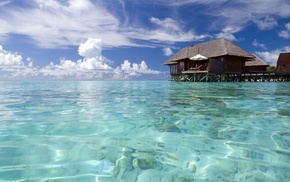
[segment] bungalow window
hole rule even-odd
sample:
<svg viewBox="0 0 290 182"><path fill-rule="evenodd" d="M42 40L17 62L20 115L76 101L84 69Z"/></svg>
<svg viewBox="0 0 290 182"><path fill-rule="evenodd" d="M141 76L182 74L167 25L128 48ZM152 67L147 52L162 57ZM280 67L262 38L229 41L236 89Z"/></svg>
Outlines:
<svg viewBox="0 0 290 182"><path fill-rule="evenodd" d="M177 65L171 65L170 68L170 73L173 74L177 74Z"/></svg>
<svg viewBox="0 0 290 182"><path fill-rule="evenodd" d="M283 72L284 71L286 70L286 65L282 65Z"/></svg>
<svg viewBox="0 0 290 182"><path fill-rule="evenodd" d="M194 65L194 61L190 61L189 64L189 68L191 68L196 67Z"/></svg>
<svg viewBox="0 0 290 182"><path fill-rule="evenodd" d="M183 71L184 69L184 62L180 62L180 70Z"/></svg>

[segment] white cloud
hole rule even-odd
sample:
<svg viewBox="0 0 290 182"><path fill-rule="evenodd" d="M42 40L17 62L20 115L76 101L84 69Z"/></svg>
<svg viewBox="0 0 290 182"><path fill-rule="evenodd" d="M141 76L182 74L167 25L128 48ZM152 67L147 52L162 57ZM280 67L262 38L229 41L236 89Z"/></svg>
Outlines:
<svg viewBox="0 0 290 182"><path fill-rule="evenodd" d="M0 33L19 34L28 36L36 42L38 46L46 48L56 48L73 45L79 45L79 43L84 41L89 36L95 37L100 37L105 45L110 46L114 46L133 45L130 40L119 32L119 23L118 18L114 17L105 7L101 5L101 1L94 4L89 0L68 0L67 3L63 3L57 0L33 0L29 8L25 7L16 7L12 9L4 9L0 21L5 23L5 27L1 27Z"/></svg>
<svg viewBox="0 0 290 182"><path fill-rule="evenodd" d="M286 30L284 30L278 33L279 37L285 38L286 39L290 38L290 22L285 25Z"/></svg>
<svg viewBox="0 0 290 182"><path fill-rule="evenodd" d="M287 31L290 31L290 22L285 25Z"/></svg>
<svg viewBox="0 0 290 182"><path fill-rule="evenodd" d="M183 1L177 0L155 0L154 3L168 6L181 6L191 4L218 4L226 2L228 0L218 0L220 1L212 0L181 0ZM149 1L144 1L147 2Z"/></svg>
<svg viewBox="0 0 290 182"><path fill-rule="evenodd" d="M258 51L254 53L256 54L260 57L267 63L272 66L276 66L277 61L279 56L281 52L290 52L290 46L286 46L280 49L277 49L270 52L266 51L267 52L258 52Z"/></svg>
<svg viewBox="0 0 290 182"><path fill-rule="evenodd" d="M184 1L176 0L154 0L154 4L158 4L159 5L172 7L172 6L176 7L183 6L198 5L203 7L205 12L208 10L213 10L209 13L214 16L219 16L221 15L229 18L242 20L246 17L249 18L249 15L256 15L260 17L264 17L268 15L275 15L283 17L286 17L290 15L290 2L287 0L250 0L252 1L238 0L233 1L225 0L182 0ZM152 3L152 1L146 0L139 0L139 1L147 4Z"/></svg>
<svg viewBox="0 0 290 182"><path fill-rule="evenodd" d="M29 56L26 60L28 64L24 64L22 56L17 53L12 53L8 51L4 50L2 46L0 46L0 78L5 79L31 79L35 78L40 79L77 79L81 80L94 79L106 79L110 80L115 79L129 79L137 76L139 77L143 75L157 75L162 73L155 70L149 69L145 61L143 61L139 64L135 63L132 63L127 60L122 64L116 68L110 66L111 61L102 56L102 41L98 39L89 38L86 42L80 45L78 51L80 55L84 57L84 58L77 61L68 60L64 58L61 59L59 64L52 62L48 65L40 68L33 66L33 60Z"/></svg>
<svg viewBox="0 0 290 182"><path fill-rule="evenodd" d="M170 49L172 48L166 47L162 49L163 52L165 56L170 56L174 54L172 50Z"/></svg>
<svg viewBox="0 0 290 182"><path fill-rule="evenodd" d="M63 59L60 60L60 64L51 63L51 64L45 67L40 69L40 73L46 76L54 76L58 78L64 79L70 77L74 77L78 79L102 79L105 73L109 73L114 69L108 65L109 61L104 57L103 57L101 53L102 49L102 40L98 39L89 38L85 43L80 44L78 49L79 55L83 56L84 58L75 62L75 61Z"/></svg>
<svg viewBox="0 0 290 182"><path fill-rule="evenodd" d="M0 6L4 6L12 2L10 1L12 0L5 0L1 2L0 1Z"/></svg>
<svg viewBox="0 0 290 182"><path fill-rule="evenodd" d="M223 28L221 33L216 34L216 37L219 38L225 38L231 41L237 41L236 37L233 34L239 31L241 29L238 27L230 26L226 26L228 27Z"/></svg>
<svg viewBox="0 0 290 182"><path fill-rule="evenodd" d="M25 35L31 38L39 46L43 48L61 48L73 45L79 45L79 43L85 41L87 37L98 37L102 40L105 47L134 46L156 46L156 41L167 42L172 42L198 40L205 36L195 35L192 31L184 32L178 23L174 20L170 18L166 18L162 20L154 17L150 18L151 22L159 27L153 30L146 26L145 28L138 24L129 24L129 18L126 12L125 5L123 1L118 4L118 8L107 5L105 1L75 0L69 0L66 2L59 0L32 0L25 2L27 6L4 9L0 11L0 23L5 26L1 26L0 35L9 34L16 34ZM118 9L121 3L123 11L118 10L123 16L112 11L113 8ZM138 43L134 40L147 40L147 45ZM122 25L122 17L125 17L125 21Z"/></svg>
<svg viewBox="0 0 290 182"><path fill-rule="evenodd" d="M156 0L153 2L161 4L165 6L185 6L196 5L202 7L204 11L196 11L200 15L205 15L207 20L209 29L213 30L217 30L229 26L240 27L239 31L243 30L252 22L254 22L260 30L267 30L272 29L278 26L277 19L290 17L290 0L250 0L252 1L238 0L233 1L225 0L218 1L210 0L186 0L182 1L172 0ZM230 40L236 40L234 33L238 32L231 33L223 31L215 36L220 37L224 37ZM283 32L286 36L288 37L288 32Z"/></svg>
<svg viewBox="0 0 290 182"><path fill-rule="evenodd" d="M82 57L90 58L94 57L101 56L102 47L102 43L100 39L97 39L89 38L85 43L81 43L78 50L79 55L84 56Z"/></svg>
<svg viewBox="0 0 290 182"><path fill-rule="evenodd" d="M147 31L141 30L137 30L128 34L131 37L135 37L139 36L138 38L139 40L150 41L154 42L160 45L164 43L184 42L201 40L209 36L207 35L197 35L191 31L187 32L171 32L171 33L165 30L159 29Z"/></svg>
<svg viewBox="0 0 290 182"><path fill-rule="evenodd" d="M145 61L142 61L141 64L134 63L130 63L128 60L124 60L123 64L116 68L115 72L117 73L115 77L116 78L121 78L126 79L130 77L131 76L139 76L143 74L160 74L161 72L154 70L149 69Z"/></svg>
<svg viewBox="0 0 290 182"><path fill-rule="evenodd" d="M54 76L60 79L63 79L71 77L78 79L127 79L133 76L139 76L143 74L158 74L161 72L149 69L144 61L141 62L141 64L131 63L127 60L117 68L113 68L108 64L111 62L101 55L102 47L102 40L98 39L89 38L86 42L80 45L78 51L80 55L85 58L76 62L69 60L62 59L59 64L52 63L39 71L44 75L49 76Z"/></svg>
<svg viewBox="0 0 290 182"><path fill-rule="evenodd" d="M249 26L251 22L254 22L260 30L267 30L275 28L278 24L276 19L281 18L285 18L290 16L290 1L282 0L264 0L263 2L260 0L253 0L249 3L248 1L241 0L237 0L233 1L227 1L227 3L221 2L216 3L212 3L212 6L205 6L205 12L215 12L206 14L207 16L211 16L214 18L211 23L211 29L218 29L222 27L231 26L240 27L240 31L244 29ZM191 3L202 3L201 0L193 1Z"/></svg>
<svg viewBox="0 0 290 182"><path fill-rule="evenodd" d="M90 59L85 59L76 61L68 60L64 59L60 60L60 64L51 63L45 67L41 68L39 71L43 76L50 77L55 77L59 79L85 79L83 80L90 79L103 79L103 74L108 73L113 69L108 65L104 63L98 61L98 58L88 58Z"/></svg>
<svg viewBox="0 0 290 182"><path fill-rule="evenodd" d="M37 76L38 74L38 70L37 68L33 68L33 62L30 57L26 59L27 63L27 66L23 60L23 56L16 52L13 52L15 53L8 51L4 50L2 46L0 44L0 79L6 79L23 78L26 76Z"/></svg>
<svg viewBox="0 0 290 182"><path fill-rule="evenodd" d="M255 39L252 44L253 46L257 47L261 47L263 49L267 49L265 44L259 43L258 43L256 39Z"/></svg>
<svg viewBox="0 0 290 182"><path fill-rule="evenodd" d="M150 21L153 23L161 27L165 30L169 32L173 31L174 32L180 32L181 30L181 24L180 24L174 20L170 18L166 18L163 20L153 17L152 18L151 16Z"/></svg>
<svg viewBox="0 0 290 182"><path fill-rule="evenodd" d="M268 30L272 29L278 25L277 20L276 22L275 18L268 16L265 17L260 19L253 19L253 20L257 25L260 30Z"/></svg>
<svg viewBox="0 0 290 182"><path fill-rule="evenodd" d="M290 32L285 30L284 30L280 32L279 31L278 36L286 39L290 38Z"/></svg>
<svg viewBox="0 0 290 182"><path fill-rule="evenodd" d="M24 63L22 61L22 56L16 52L17 53L14 53L4 50L2 46L0 44L0 68L1 68L9 69L20 68L24 66Z"/></svg>
<svg viewBox="0 0 290 182"><path fill-rule="evenodd" d="M149 19L151 23L157 26L157 28L152 30L142 29L136 29L133 31L127 32L128 37L134 38L138 37L139 40L151 41L161 43L168 42L172 43L173 42L183 42L194 41L203 39L209 36L205 34L203 35L198 35L196 34L192 31L184 32L182 29L182 23L176 21L170 18L160 19L153 17Z"/></svg>
<svg viewBox="0 0 290 182"><path fill-rule="evenodd" d="M217 39L218 38L224 38L229 40L230 41L236 41L237 40L235 36L233 34L224 32L220 32L222 33L216 34Z"/></svg>
<svg viewBox="0 0 290 182"><path fill-rule="evenodd" d="M184 32L182 29L182 23L176 21L170 18L160 19L151 16L150 20L151 22L159 27L159 29L149 31L148 30L146 35L148 40L149 39L161 41L176 42L201 40L209 36L205 34L201 35L196 34L192 31ZM145 39L146 41L146 37L144 37Z"/></svg>
<svg viewBox="0 0 290 182"><path fill-rule="evenodd" d="M235 33L242 30L252 22L256 23L261 30L271 29L277 25L276 19L281 18L286 18L290 16L290 2L286 0L264 0L261 4L261 0L252 0L250 4L248 1L240 0L233 1L223 0L219 1L213 0L186 0L182 1L174 0L150 0L130 1L118 0L116 4L114 0L101 1L83 0L37 0L23 1L24 6L18 6L14 1L4 0L1 4L11 3L14 6L0 6L0 22L1 26L0 33L0 40L5 40L9 35L14 34L24 35L30 38L39 46L45 48L62 48L67 46L78 45L86 40L87 37L99 37L103 42L104 48L110 47L131 46L155 46L163 47L166 43L201 40L209 36L207 32L220 30L224 27L239 27L239 31L231 32L222 30L216 37L224 37L230 40L236 40ZM143 11L144 5L139 4L144 3L161 7L168 12L168 14L160 13L160 17L150 17L150 12ZM204 34L199 34L197 30L193 27L196 24L186 24L187 20L181 18L198 19L206 19L203 30ZM180 6L188 6L190 5L199 5L194 7L195 11L185 16L180 13ZM285 30L279 34L283 37L288 37L288 31ZM132 11L128 8L136 7L136 11ZM127 6L127 3L133 3L134 6ZM143 18L149 19L149 22L145 22ZM141 17L139 11L142 11Z"/></svg>
<svg viewBox="0 0 290 182"><path fill-rule="evenodd" d="M25 60L27 60L28 64L27 66L31 68L33 67L33 60L29 57Z"/></svg>

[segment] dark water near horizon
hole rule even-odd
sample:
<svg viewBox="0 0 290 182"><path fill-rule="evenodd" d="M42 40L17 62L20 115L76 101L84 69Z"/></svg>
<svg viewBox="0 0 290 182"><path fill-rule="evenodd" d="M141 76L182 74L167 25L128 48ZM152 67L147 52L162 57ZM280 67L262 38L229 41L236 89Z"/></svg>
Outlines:
<svg viewBox="0 0 290 182"><path fill-rule="evenodd" d="M133 82L92 82L1 82L0 95L0 181L44 181L71 182L78 181L93 182L123 181L154 182L158 181L169 182L208 181L216 182L231 181L245 181L266 182L287 181L290 177L290 83L267 82L256 83L180 83L163 81Z"/></svg>

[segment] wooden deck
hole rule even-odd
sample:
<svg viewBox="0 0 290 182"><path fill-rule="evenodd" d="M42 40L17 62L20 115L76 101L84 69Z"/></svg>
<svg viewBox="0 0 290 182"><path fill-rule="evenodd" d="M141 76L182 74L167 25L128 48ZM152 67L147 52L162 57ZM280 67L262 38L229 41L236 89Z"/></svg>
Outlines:
<svg viewBox="0 0 290 182"><path fill-rule="evenodd" d="M249 73L242 73L241 75L243 79L243 81L251 81L249 82L255 81L253 82L260 81L272 81L279 82L286 81L290 81L290 72L251 72Z"/></svg>
<svg viewBox="0 0 290 182"><path fill-rule="evenodd" d="M182 74L171 78L171 81L184 82L266 82L264 81L273 82L286 82L290 81L290 72L265 72L267 71L261 72L255 72L239 73L233 72L219 73L221 74L215 73L211 73L206 70L207 71L182 71Z"/></svg>

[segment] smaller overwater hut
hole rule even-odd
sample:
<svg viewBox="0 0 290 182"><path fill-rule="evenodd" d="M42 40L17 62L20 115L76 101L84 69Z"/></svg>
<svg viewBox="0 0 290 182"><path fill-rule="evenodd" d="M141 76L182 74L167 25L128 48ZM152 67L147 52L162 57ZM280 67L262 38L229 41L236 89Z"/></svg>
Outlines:
<svg viewBox="0 0 290 182"><path fill-rule="evenodd" d="M290 72L290 52L285 52L287 53L280 53L279 57L278 57L276 70L279 72Z"/></svg>
<svg viewBox="0 0 290 182"><path fill-rule="evenodd" d="M270 65L268 64L260 58L257 55L253 54L255 56L254 61L249 61L245 62L245 66L243 70L243 72L263 72L267 71L267 67Z"/></svg>

